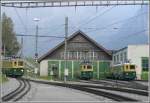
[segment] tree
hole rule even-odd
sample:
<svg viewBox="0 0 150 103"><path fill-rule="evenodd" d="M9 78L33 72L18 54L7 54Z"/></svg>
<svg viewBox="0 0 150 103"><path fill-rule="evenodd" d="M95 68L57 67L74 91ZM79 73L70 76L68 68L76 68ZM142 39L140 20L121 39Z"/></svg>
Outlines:
<svg viewBox="0 0 150 103"><path fill-rule="evenodd" d="M20 44L18 42L16 37L16 33L14 31L14 25L12 20L9 16L8 18L5 13L3 13L2 18L2 37L3 51L5 48L5 56L9 56L16 55L18 52L20 48Z"/></svg>

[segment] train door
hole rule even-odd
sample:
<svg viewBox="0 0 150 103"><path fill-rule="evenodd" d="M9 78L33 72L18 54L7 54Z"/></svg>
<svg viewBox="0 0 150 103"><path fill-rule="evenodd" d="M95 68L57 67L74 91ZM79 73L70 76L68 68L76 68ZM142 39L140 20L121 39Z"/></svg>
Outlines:
<svg viewBox="0 0 150 103"><path fill-rule="evenodd" d="M58 79L58 67L54 64L52 64L49 69L49 75L53 77L51 78L55 80Z"/></svg>

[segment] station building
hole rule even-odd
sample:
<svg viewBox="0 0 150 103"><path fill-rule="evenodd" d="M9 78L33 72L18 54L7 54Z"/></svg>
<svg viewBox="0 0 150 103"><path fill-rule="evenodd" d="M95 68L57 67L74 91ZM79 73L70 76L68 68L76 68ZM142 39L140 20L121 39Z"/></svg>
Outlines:
<svg viewBox="0 0 150 103"><path fill-rule="evenodd" d="M119 50L114 52L112 58L113 56L113 65L124 63L132 63L136 65L136 71L137 79L141 79L148 78L148 74L149 62L149 45L147 44L144 44L140 45L128 45L128 46L123 48Z"/></svg>
<svg viewBox="0 0 150 103"><path fill-rule="evenodd" d="M105 73L109 70L110 64L110 63L112 59L111 51L110 51L106 49L88 36L86 34L79 30L71 35L67 40L67 54L66 52L67 58L67 67L69 70L69 79L73 79L77 78L80 71L80 63L83 61L91 61L93 65L93 70L94 70L93 74L94 74L93 78L98 79L105 77ZM63 41L55 47L39 58L38 61L40 64L40 76L47 76L51 75L52 68L56 70L54 70L52 71L56 74L56 78L61 79L65 78L64 77L65 62L64 59L65 41Z"/></svg>

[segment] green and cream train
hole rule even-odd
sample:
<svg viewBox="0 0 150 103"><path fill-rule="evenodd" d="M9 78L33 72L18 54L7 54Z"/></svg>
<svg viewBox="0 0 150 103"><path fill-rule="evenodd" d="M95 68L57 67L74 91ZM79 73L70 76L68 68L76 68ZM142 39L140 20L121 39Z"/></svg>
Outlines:
<svg viewBox="0 0 150 103"><path fill-rule="evenodd" d="M136 66L134 64L128 63L123 63L125 64L120 64L114 65L111 67L110 72L108 77L113 79L128 80L132 80L136 79L136 69L135 71Z"/></svg>
<svg viewBox="0 0 150 103"><path fill-rule="evenodd" d="M2 60L2 73L6 75L6 76L15 77L19 77L23 76L24 72L24 63L22 59L8 59L6 60Z"/></svg>
<svg viewBox="0 0 150 103"><path fill-rule="evenodd" d="M81 72L80 70L81 74L80 72L80 78L83 79L88 80L93 78L93 65L86 63L88 64L85 63L81 65Z"/></svg>

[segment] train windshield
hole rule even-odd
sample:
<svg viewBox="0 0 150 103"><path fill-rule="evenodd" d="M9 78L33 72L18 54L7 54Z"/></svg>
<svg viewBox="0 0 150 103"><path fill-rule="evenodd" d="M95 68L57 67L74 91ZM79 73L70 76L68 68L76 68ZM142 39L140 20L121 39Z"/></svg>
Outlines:
<svg viewBox="0 0 150 103"><path fill-rule="evenodd" d="M18 64L19 66L23 66L23 61L19 61Z"/></svg>
<svg viewBox="0 0 150 103"><path fill-rule="evenodd" d="M135 65L130 65L130 69L135 69Z"/></svg>
<svg viewBox="0 0 150 103"><path fill-rule="evenodd" d="M92 68L90 64L89 66L88 64L87 69L91 69Z"/></svg>

